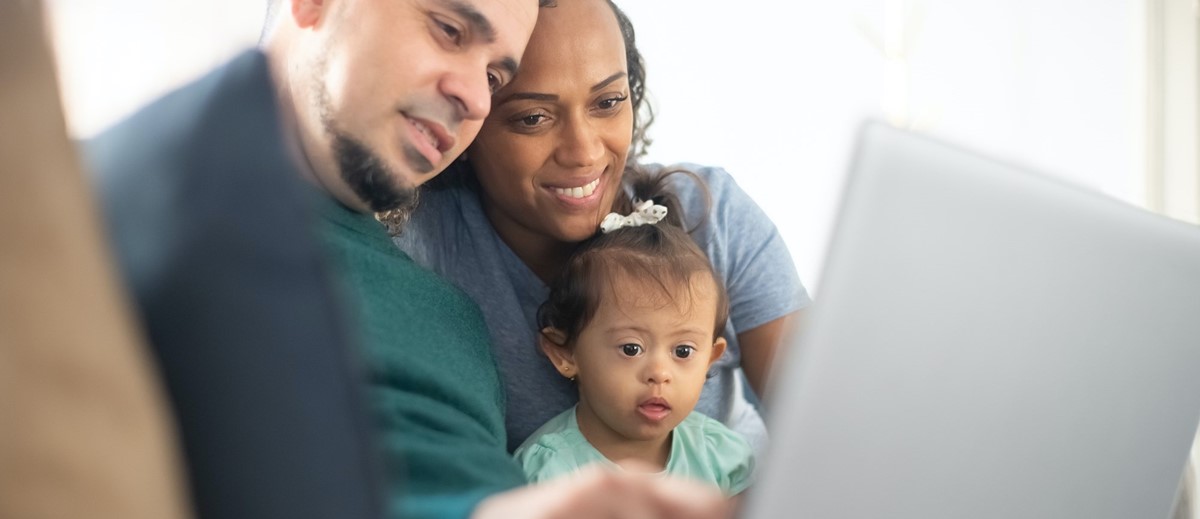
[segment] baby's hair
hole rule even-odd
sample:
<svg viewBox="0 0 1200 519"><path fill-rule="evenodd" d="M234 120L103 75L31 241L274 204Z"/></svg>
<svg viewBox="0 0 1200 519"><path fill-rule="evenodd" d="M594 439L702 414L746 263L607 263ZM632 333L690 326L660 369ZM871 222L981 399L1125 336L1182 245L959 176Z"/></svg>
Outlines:
<svg viewBox="0 0 1200 519"><path fill-rule="evenodd" d="M644 282L648 289L656 288L666 297L683 286L691 293L694 275L708 275L717 291L718 308L714 324L713 340L722 334L728 315L728 298L722 282L715 274L708 258L691 237L677 196L669 189L669 181L676 175L690 176L709 201L707 188L702 180L692 172L681 169L668 169L652 174L637 169L626 173L633 192L632 196L619 196L612 209L623 216L633 210L633 199L649 200L668 209L666 217L658 223L617 229L607 233L599 233L580 244L551 283L549 299L538 308L538 329L550 327L560 330L565 336L564 346L571 346L595 314L599 304L603 283L607 283L609 292L613 291L617 273ZM702 218L692 230L703 224Z"/></svg>

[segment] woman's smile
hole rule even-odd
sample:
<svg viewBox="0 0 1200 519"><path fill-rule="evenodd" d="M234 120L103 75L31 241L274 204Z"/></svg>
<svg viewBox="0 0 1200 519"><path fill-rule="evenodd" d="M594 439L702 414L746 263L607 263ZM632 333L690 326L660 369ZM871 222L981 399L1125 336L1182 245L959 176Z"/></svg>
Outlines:
<svg viewBox="0 0 1200 519"><path fill-rule="evenodd" d="M560 203L572 209L577 209L583 207L589 208L598 204L606 191L601 181L606 177L602 174L593 176L589 181L588 177L551 184L547 184L542 187Z"/></svg>

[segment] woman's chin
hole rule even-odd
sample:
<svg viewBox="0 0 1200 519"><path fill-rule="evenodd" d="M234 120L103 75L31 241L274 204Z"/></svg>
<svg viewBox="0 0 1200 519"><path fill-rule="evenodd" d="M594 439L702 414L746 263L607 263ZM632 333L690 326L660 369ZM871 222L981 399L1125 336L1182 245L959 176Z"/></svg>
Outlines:
<svg viewBox="0 0 1200 519"><path fill-rule="evenodd" d="M571 244L577 244L586 240L594 236L599 229L599 223L585 222L579 224L561 228L557 234L560 241Z"/></svg>

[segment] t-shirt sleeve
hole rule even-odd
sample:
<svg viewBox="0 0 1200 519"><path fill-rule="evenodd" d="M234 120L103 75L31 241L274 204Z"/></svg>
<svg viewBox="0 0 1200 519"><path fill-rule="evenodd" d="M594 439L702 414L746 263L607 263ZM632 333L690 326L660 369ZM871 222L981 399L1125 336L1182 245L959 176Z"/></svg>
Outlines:
<svg viewBox="0 0 1200 519"><path fill-rule="evenodd" d="M569 461L558 450L538 442L533 442L522 446L514 453L514 457L521 466L529 483L537 483L557 478L576 471L579 467Z"/></svg>
<svg viewBox="0 0 1200 519"><path fill-rule="evenodd" d="M736 432L714 421L704 430L705 439L713 464L717 469L719 478L718 485L727 496L735 496L746 490L752 484L755 465L754 451L747 441Z"/></svg>
<svg viewBox="0 0 1200 519"><path fill-rule="evenodd" d="M805 307L812 302L800 279L789 251L776 226L761 208L737 184L731 175L721 168L687 165L707 183L712 202L707 219L694 235L709 256L717 272L724 279L730 302L730 316L734 329L740 332L752 329ZM689 194L681 197L685 204L686 217L694 226L704 209L704 197L695 187L677 185L677 192Z"/></svg>

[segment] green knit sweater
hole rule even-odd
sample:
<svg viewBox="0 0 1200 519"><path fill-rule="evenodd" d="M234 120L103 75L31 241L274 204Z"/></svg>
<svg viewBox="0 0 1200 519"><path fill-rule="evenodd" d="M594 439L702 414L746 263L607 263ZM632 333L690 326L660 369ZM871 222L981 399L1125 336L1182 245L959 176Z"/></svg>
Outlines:
<svg viewBox="0 0 1200 519"><path fill-rule="evenodd" d="M393 245L384 228L369 215L359 214L326 198L321 205L321 234L343 284L353 315L358 316L369 379L369 402L385 459L389 484L389 515L407 519L468 517L480 500L488 495L524 484L524 473L506 451L503 390L489 344L489 336L479 309L464 293L418 265Z"/></svg>

